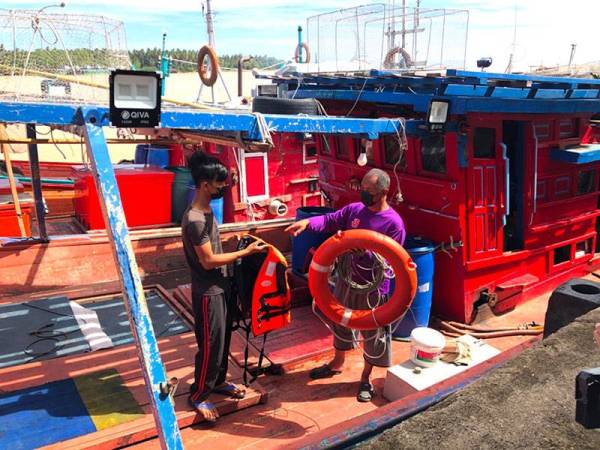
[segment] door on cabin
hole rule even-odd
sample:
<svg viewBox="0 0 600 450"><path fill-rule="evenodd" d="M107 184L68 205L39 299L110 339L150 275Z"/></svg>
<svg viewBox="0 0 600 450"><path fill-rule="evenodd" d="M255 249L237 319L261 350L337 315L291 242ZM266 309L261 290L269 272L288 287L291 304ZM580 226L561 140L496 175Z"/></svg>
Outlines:
<svg viewBox="0 0 600 450"><path fill-rule="evenodd" d="M522 121L502 121L502 139L501 148L504 153L505 184L507 200L503 222L503 251L508 252L523 250L524 246L524 231L525 227L524 210L526 181L525 176L525 162L526 138L531 127L531 123Z"/></svg>
<svg viewBox="0 0 600 450"><path fill-rule="evenodd" d="M503 251L503 225L505 210L505 163L503 147L501 143L502 133L502 123L498 121L475 121L470 128L468 143L467 189L467 219L468 233L467 242L469 260L479 260L500 255Z"/></svg>

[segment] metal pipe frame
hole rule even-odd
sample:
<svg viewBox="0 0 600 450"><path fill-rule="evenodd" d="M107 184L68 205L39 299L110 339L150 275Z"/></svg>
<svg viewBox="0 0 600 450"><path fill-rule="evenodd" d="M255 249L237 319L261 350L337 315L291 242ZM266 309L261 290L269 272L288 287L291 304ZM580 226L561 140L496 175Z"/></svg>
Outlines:
<svg viewBox="0 0 600 450"><path fill-rule="evenodd" d="M375 139L381 134L392 134L400 126L399 119L369 119L338 117L275 115L263 114L269 132L292 133L350 134ZM161 128L201 132L214 132L219 133L240 132L243 140L264 142L267 137L259 124L258 115L250 113L230 113L181 110L163 110L161 116ZM80 110L94 111L95 126L100 127L109 126L109 110L105 107L80 107L76 105L56 104L0 103L0 122L9 123L29 123L54 126L69 125L83 125Z"/></svg>

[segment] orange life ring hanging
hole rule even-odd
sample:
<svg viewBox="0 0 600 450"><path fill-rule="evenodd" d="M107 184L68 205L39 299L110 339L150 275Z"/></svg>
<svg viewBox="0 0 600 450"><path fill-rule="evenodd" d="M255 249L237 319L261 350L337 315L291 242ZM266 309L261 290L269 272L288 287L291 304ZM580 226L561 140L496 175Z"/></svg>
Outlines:
<svg viewBox="0 0 600 450"><path fill-rule="evenodd" d="M198 59L197 68L199 76L203 84L209 87L214 85L216 83L219 71L220 70L217 55L215 51L212 47L205 45L200 50L198 54ZM209 74L207 69L204 63L207 56L209 59L211 69Z"/></svg>
<svg viewBox="0 0 600 450"><path fill-rule="evenodd" d="M311 58L311 55L310 50L307 44L303 42L297 45L295 51L294 59L296 63L299 63L300 55L300 48L304 49L306 55L304 59L303 63L309 63Z"/></svg>
<svg viewBox="0 0 600 450"><path fill-rule="evenodd" d="M327 318L340 325L359 330L372 330L391 323L400 318L408 309L416 293L417 284L416 265L402 246L389 237L373 231L357 229L339 232L327 240L318 248L313 257L309 271L309 287L317 306ZM331 291L328 282L330 269L337 257L346 252L357 248L366 249L376 252L386 259L393 269L395 274L396 280L394 292L388 302L372 310L354 310L341 305Z"/></svg>
<svg viewBox="0 0 600 450"><path fill-rule="evenodd" d="M404 49L400 47L396 47L389 50L385 57L384 62L384 68L389 69L394 69L394 58L398 53L401 54L407 68L413 65L412 59L409 53Z"/></svg>

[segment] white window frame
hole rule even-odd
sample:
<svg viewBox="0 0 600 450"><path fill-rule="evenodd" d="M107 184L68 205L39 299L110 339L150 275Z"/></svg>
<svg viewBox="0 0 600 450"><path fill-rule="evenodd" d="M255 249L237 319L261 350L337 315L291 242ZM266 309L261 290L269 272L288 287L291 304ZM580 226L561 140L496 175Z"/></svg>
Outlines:
<svg viewBox="0 0 600 450"><path fill-rule="evenodd" d="M311 158L307 157L306 147L308 142L304 141L303 142L302 146L303 164L310 164L317 163L318 154L318 150L317 152L314 157L315 158ZM316 141L315 143L314 139L310 145L314 145L316 150Z"/></svg>
<svg viewBox="0 0 600 450"><path fill-rule="evenodd" d="M254 152L250 153L243 150L244 149L239 149L240 163L241 167L240 168L241 173L240 176L240 193L242 202L247 203L252 203L262 201L270 198L269 191L268 155L266 152ZM263 168L265 176L264 195L248 196L246 178L246 167L245 160L249 157L263 157Z"/></svg>

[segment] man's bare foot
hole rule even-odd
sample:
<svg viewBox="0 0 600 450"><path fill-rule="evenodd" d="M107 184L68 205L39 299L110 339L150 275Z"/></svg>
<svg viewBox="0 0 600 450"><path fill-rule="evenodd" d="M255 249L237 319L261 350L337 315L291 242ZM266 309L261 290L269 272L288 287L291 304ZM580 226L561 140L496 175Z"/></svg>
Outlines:
<svg viewBox="0 0 600 450"><path fill-rule="evenodd" d="M246 390L232 383L228 382L224 382L224 383L214 389L213 392L219 394L223 395L228 396L235 399L243 399L246 394Z"/></svg>
<svg viewBox="0 0 600 450"><path fill-rule="evenodd" d="M199 402L195 402L190 398L189 400L191 405L197 413L201 415L205 421L212 424L216 423L217 419L219 418L219 414L217 409L213 403L207 401Z"/></svg>

